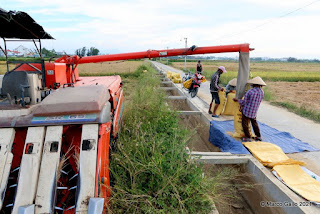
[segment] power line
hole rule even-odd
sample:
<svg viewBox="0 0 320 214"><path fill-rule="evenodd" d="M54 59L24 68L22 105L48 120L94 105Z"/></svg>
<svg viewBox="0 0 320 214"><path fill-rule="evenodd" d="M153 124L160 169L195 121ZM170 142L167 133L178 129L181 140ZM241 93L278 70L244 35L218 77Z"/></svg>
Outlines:
<svg viewBox="0 0 320 214"><path fill-rule="evenodd" d="M243 33L252 31L265 25L275 21L277 19L279 19L287 16L296 12L313 4L320 1L320 0L316 0L303 6L298 8L283 15L281 15L271 19L271 20L265 22L252 28L252 29L241 31L237 33L228 34L220 37L218 39L229 37L229 38Z"/></svg>

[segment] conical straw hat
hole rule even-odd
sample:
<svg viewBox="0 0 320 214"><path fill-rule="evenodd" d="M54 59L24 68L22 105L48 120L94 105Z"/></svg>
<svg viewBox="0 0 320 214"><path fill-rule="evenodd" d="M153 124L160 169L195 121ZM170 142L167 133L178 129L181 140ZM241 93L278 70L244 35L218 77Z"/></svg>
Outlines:
<svg viewBox="0 0 320 214"><path fill-rule="evenodd" d="M230 85L235 87L237 84L237 79L235 78L231 80L227 83Z"/></svg>
<svg viewBox="0 0 320 214"><path fill-rule="evenodd" d="M250 84L254 84L259 85L266 86L266 84L262 79L262 78L258 76L254 78L250 80L249 79L247 83Z"/></svg>

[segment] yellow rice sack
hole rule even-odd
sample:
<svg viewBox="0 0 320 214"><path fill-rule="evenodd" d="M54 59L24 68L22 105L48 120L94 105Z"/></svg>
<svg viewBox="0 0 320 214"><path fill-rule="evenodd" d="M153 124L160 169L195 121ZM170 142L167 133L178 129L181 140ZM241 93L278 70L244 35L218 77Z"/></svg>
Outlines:
<svg viewBox="0 0 320 214"><path fill-rule="evenodd" d="M234 111L236 107L237 109L236 102L232 100L234 99L232 98L235 98L236 93L235 91L233 92L228 93L227 98L226 104L224 110L222 114L225 115L234 115Z"/></svg>
<svg viewBox="0 0 320 214"><path fill-rule="evenodd" d="M170 79L171 79L172 72L171 71L167 71L167 75L165 76Z"/></svg>
<svg viewBox="0 0 320 214"><path fill-rule="evenodd" d="M233 135L231 135L235 138L240 138L245 137L245 136L242 125L242 112L240 110L240 104L237 102L236 102L234 110L234 127L235 131ZM249 120L249 128L250 136L252 137L254 136L251 131L251 123Z"/></svg>
<svg viewBox="0 0 320 214"><path fill-rule="evenodd" d="M181 79L181 77L180 73L176 73L174 72L171 74L171 78L174 79L174 78Z"/></svg>
<svg viewBox="0 0 320 214"><path fill-rule="evenodd" d="M222 112L224 108L226 101L226 96L224 91L220 91L218 92L220 103L216 111L216 115L220 115ZM214 110L214 106L216 105L212 105L211 111L213 112Z"/></svg>
<svg viewBox="0 0 320 214"><path fill-rule="evenodd" d="M182 83L182 78L178 78L174 77L173 82L176 83Z"/></svg>
<svg viewBox="0 0 320 214"><path fill-rule="evenodd" d="M190 79L188 80L184 82L183 81L183 86L187 89L189 89L191 87L192 83L192 79Z"/></svg>
<svg viewBox="0 0 320 214"><path fill-rule="evenodd" d="M207 81L205 77L203 77L202 82L203 83Z"/></svg>
<svg viewBox="0 0 320 214"><path fill-rule="evenodd" d="M320 203L320 182L315 179L312 177L307 173L298 165L278 165L273 168L273 169L288 187L300 195L304 198L310 201L312 201Z"/></svg>
<svg viewBox="0 0 320 214"><path fill-rule="evenodd" d="M292 159L287 156L280 147L274 144L267 142L244 142L243 144L253 155L260 162L265 166L272 168L273 167L277 165L295 165L293 164L300 165L305 165L305 163L303 162Z"/></svg>

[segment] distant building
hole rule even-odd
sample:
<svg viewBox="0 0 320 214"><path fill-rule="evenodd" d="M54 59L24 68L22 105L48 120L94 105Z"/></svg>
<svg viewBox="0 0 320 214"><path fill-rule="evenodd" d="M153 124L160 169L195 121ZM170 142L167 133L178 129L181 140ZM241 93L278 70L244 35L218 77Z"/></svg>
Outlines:
<svg viewBox="0 0 320 214"><path fill-rule="evenodd" d="M29 49L24 47L24 46L21 45L16 48L12 50L8 49L7 52L8 56L11 57L39 57L39 54L38 53L33 51ZM0 53L1 51L0 55L1 57L1 54L4 55L1 50Z"/></svg>
<svg viewBox="0 0 320 214"><path fill-rule="evenodd" d="M12 57L17 56L21 53L20 52L12 50L9 50L8 48L7 53L8 57Z"/></svg>
<svg viewBox="0 0 320 214"><path fill-rule="evenodd" d="M19 46L12 51L15 51L15 55L21 57L28 57L33 56L32 51L29 49L21 45Z"/></svg>
<svg viewBox="0 0 320 214"><path fill-rule="evenodd" d="M32 50L25 47L21 45L16 48L12 50L7 49L7 53L9 57L40 57L39 52L38 54L37 50ZM55 52L56 56L59 57L66 55L67 55L65 51L60 51L62 52ZM0 49L0 57L3 56L5 56L3 52ZM45 54L42 54L43 57L46 57Z"/></svg>

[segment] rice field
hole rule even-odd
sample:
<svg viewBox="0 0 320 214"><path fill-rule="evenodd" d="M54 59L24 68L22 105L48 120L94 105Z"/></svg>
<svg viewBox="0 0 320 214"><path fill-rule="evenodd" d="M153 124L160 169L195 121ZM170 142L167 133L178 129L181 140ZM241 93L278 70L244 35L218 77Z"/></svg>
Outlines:
<svg viewBox="0 0 320 214"><path fill-rule="evenodd" d="M318 72L295 72L275 71L266 72L262 71L254 71L256 72L251 71L250 73L250 77L252 78L258 76L260 76L263 80L268 81L274 81L295 82L316 82L320 81L320 71ZM222 83L226 84L232 79L236 77L237 77L237 72L231 72L228 72L227 73L222 75L221 78ZM206 72L207 75L212 76L210 75L214 72Z"/></svg>
<svg viewBox="0 0 320 214"><path fill-rule="evenodd" d="M96 63L82 64L78 65L79 73L79 74L84 76L97 75L101 76L106 75L114 74L127 73L131 73L137 70L138 67L144 63L144 61L136 60L138 61L118 61L110 62ZM0 74L4 74L7 70L6 64L5 61L0 61ZM11 64L9 68L13 69L15 65Z"/></svg>
<svg viewBox="0 0 320 214"><path fill-rule="evenodd" d="M6 62L4 61L0 61L0 75L4 74L5 72L6 74L7 69ZM9 64L9 69L13 69L14 67L14 66L12 63L10 66Z"/></svg>
<svg viewBox="0 0 320 214"><path fill-rule="evenodd" d="M306 117L315 121L320 122L320 63L302 63L280 62L254 62L250 64L250 78L260 76L268 85L265 89L265 100L277 105L284 107L304 117ZM204 73L208 80L217 69L221 65L225 66L228 72L222 75L221 76L221 85L227 85L228 81L236 77L237 77L238 66L238 62L222 61L202 61ZM196 62L187 62L187 69L195 72ZM184 69L184 62L172 62L173 66L180 69Z"/></svg>
<svg viewBox="0 0 320 214"><path fill-rule="evenodd" d="M315 82L320 81L320 63L300 63L278 62L254 62L250 64L250 72L251 77L259 76L265 80L270 81L300 82ZM221 76L221 82L226 85L228 81L237 76L238 66L238 62L222 61L203 61L202 63L205 76L211 76L217 69L221 65L225 66L228 72ZM187 62L187 69L195 72L196 62ZM172 62L173 66L180 69L184 69L184 62Z"/></svg>
<svg viewBox="0 0 320 214"><path fill-rule="evenodd" d="M107 75L114 74L127 73L131 73L137 70L138 67L144 63L144 61L138 60L136 61L120 61L108 62L98 63L80 64L78 65L79 73L79 74L84 76L93 75Z"/></svg>
<svg viewBox="0 0 320 214"><path fill-rule="evenodd" d="M308 63L300 62L302 63L288 62L250 62L250 68L252 72L257 72L255 71L264 72L268 72L273 71L282 72L280 71L287 72L320 72L320 63ZM238 62L234 61L220 61L216 60L218 61L201 61L204 70L216 70L217 68L218 67L222 65L226 67L228 71L232 71L236 72L238 69ZM182 69L184 68L184 62L172 62L172 63L174 67L178 67ZM187 62L187 67L188 69L192 68L195 69L197 62Z"/></svg>

